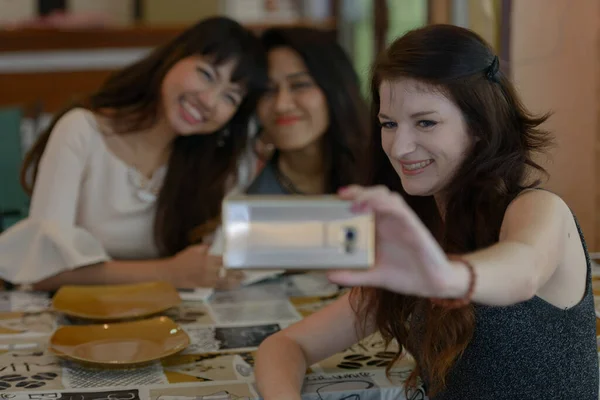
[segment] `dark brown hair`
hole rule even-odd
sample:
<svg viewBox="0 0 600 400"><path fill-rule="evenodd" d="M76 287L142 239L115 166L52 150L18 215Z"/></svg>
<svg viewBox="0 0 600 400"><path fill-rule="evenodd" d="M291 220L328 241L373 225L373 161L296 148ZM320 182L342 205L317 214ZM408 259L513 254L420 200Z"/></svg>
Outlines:
<svg viewBox="0 0 600 400"><path fill-rule="evenodd" d="M372 184L381 184L401 194L435 236L446 253L466 253L492 245L499 240L499 232L506 207L523 189L538 186L541 181L530 172L546 173L533 159L533 154L544 150L551 142L550 134L539 127L549 116L535 117L528 112L521 102L511 82L498 68L494 52L484 40L472 31L451 25L433 25L411 31L393 42L374 64L372 82L372 123L377 125L380 102L379 89L382 82L408 78L417 80L432 90L439 90L459 107L466 122L469 134L476 138L473 150L466 158L445 190L445 219L441 218L433 196L421 197L408 195L403 189L399 178L381 147L381 132L373 135ZM449 311L439 307L432 308L428 299L402 295L379 289L357 289L352 294L356 305L355 310L362 320L373 318L386 340L396 339L400 345L414 353L418 366L409 379L408 386L415 385L418 373L428 382L430 396L444 389L447 374L470 342L475 327L475 314L472 306L457 310Z"/></svg>
<svg viewBox="0 0 600 400"><path fill-rule="evenodd" d="M244 85L248 93L235 114L222 131L207 135L180 136L175 139L168 164L168 171L158 198L154 230L156 244L163 255L172 255L189 245L192 230L200 226L213 226L214 219L218 218L227 180L235 174L237 161L246 144L250 120L258 97L266 84L266 55L260 42L254 34L233 20L222 17L214 17L202 21L186 30L170 42L156 49L147 57L113 74L97 92L59 114L40 137L26 156L21 173L21 182L26 191L32 193L40 160L56 122L69 110L77 106L86 108L102 116L110 109L109 117L117 133L124 134L153 126L157 121L161 99L161 85L166 74L177 62L189 56L200 55L210 56L212 62L218 65L231 60L237 63L231 79Z"/></svg>
<svg viewBox="0 0 600 400"><path fill-rule="evenodd" d="M327 102L330 121L328 131L324 134L325 176L326 191L333 194L341 187L355 183L365 183L368 175L366 164L368 162L366 149L369 144L371 130L368 106L361 95L359 79L346 53L330 33L316 29L301 27L292 28L274 28L266 31L261 38L267 51L282 47L288 47L299 54L313 79L323 92Z"/></svg>

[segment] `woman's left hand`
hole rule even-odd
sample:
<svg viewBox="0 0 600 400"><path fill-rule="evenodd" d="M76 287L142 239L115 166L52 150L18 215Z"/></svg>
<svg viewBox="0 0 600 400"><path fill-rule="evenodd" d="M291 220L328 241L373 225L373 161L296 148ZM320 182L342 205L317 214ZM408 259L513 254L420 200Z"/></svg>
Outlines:
<svg viewBox="0 0 600 400"><path fill-rule="evenodd" d="M429 231L400 195L393 193L383 186L368 188L352 186L339 192L340 198L353 201L353 208L356 212L373 211L376 219L376 256L375 265L371 270L358 272L348 271L335 271L328 274L330 281L345 286L371 286L383 288L398 293L423 297L436 297L459 298L465 295L468 289L469 274L464 264L451 262Z"/></svg>

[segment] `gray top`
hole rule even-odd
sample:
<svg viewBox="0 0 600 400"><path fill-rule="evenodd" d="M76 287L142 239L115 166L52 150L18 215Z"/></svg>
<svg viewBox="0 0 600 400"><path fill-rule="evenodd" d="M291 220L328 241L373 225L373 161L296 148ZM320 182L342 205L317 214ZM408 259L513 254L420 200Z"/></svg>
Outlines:
<svg viewBox="0 0 600 400"><path fill-rule="evenodd" d="M447 389L430 400L496 400L500 399L555 400L598 400L599 376L594 300L592 288L591 263L581 229L575 219L587 259L587 282L584 298L574 307L564 310L551 305L537 296L528 301L505 307L475 306L476 324L473 338L463 355L454 366L447 379Z"/></svg>
<svg viewBox="0 0 600 400"><path fill-rule="evenodd" d="M255 179L246 190L246 194L265 195L275 195L290 194L290 192L283 187L278 178L277 175L275 162L271 159L263 168Z"/></svg>

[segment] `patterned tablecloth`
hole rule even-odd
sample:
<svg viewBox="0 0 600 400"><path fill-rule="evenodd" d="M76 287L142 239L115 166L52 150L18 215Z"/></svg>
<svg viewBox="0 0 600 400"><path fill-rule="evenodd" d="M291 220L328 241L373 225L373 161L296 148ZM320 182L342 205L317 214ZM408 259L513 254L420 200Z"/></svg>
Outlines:
<svg viewBox="0 0 600 400"><path fill-rule="evenodd" d="M259 397L254 384L253 369L255 350L265 337L312 313L340 296L341 292L318 274L288 276L234 291L216 293L207 301L185 301L177 308L165 313L183 327L190 336L192 344L183 352L146 367L127 370L111 370L95 369L64 361L52 355L47 349L48 338L58 326L74 322L48 311L49 297L44 293L0 292L0 399L29 400L39 399L94 400L223 400L255 399ZM310 368L305 382L303 398L313 400L354 400L407 399L402 383L408 376L413 366L411 360L404 360L394 367L391 373L391 381L386 378L384 369L391 359L394 349L385 349L381 337L373 336ZM426 400L423 389L408 392L408 400ZM594 281L598 313L600 317L600 273Z"/></svg>
<svg viewBox="0 0 600 400"><path fill-rule="evenodd" d="M217 292L207 301L184 301L181 306L165 313L187 330L192 343L184 352L146 367L127 370L113 370L93 369L61 360L47 350L48 339L57 326L73 322L47 311L49 304L48 296L42 293L0 292L0 399L30 400L36 399L99 400L204 400L255 399L259 397L254 384L253 369L255 350L264 338L319 309L339 296L340 292L319 274L289 276L227 292ZM391 373L391 381L386 378L384 369L394 353L386 350L380 337L374 336L310 368L304 387L304 399L335 400L406 399L402 385L413 366L409 359L395 366ZM407 394L410 400L425 399L424 391L420 388Z"/></svg>

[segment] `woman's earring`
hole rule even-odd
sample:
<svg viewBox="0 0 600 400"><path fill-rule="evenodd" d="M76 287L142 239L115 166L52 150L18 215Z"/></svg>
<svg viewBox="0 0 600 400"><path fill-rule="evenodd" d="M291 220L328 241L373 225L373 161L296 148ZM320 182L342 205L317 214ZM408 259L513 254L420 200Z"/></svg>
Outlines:
<svg viewBox="0 0 600 400"><path fill-rule="evenodd" d="M229 130L230 129L226 128L224 130L220 132L217 141L217 146L220 147L224 147L226 141L229 136Z"/></svg>
<svg viewBox="0 0 600 400"><path fill-rule="evenodd" d="M260 159L265 160L265 161L271 158L272 155L275 150L275 146L272 143L264 141L261 137L257 137L254 146L254 150Z"/></svg>
<svg viewBox="0 0 600 400"><path fill-rule="evenodd" d="M273 144L269 143L268 142L265 146L265 151L270 154L271 153L275 151L275 146Z"/></svg>

